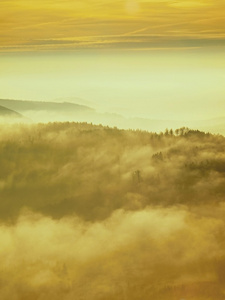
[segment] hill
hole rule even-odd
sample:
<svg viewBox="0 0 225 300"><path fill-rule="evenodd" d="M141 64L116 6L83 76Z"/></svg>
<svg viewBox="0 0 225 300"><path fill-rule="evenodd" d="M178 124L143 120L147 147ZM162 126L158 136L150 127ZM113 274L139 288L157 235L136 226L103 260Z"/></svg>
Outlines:
<svg viewBox="0 0 225 300"><path fill-rule="evenodd" d="M91 121L96 114L93 109L87 106L73 103L65 102L50 102L38 101L18 100L14 100L0 99L0 104L8 108L8 109L15 110L24 115L25 117L34 122L42 122L65 121Z"/></svg>
<svg viewBox="0 0 225 300"><path fill-rule="evenodd" d="M207 120L162 120L142 118L127 118L121 115L113 113L100 113L88 106L78 104L69 102L44 102L38 101L14 100L0 99L0 104L12 110L14 110L22 114L34 122L45 122L45 123L58 121L61 122L86 122L96 124L100 124L113 127L115 126L122 129L137 129L158 132L162 131L166 128L171 128L175 129L184 126L211 132L214 133L219 133L225 135L225 118L218 118ZM71 101L82 101L82 99L76 98L71 98ZM63 101L63 99L58 99L59 101Z"/></svg>
<svg viewBox="0 0 225 300"><path fill-rule="evenodd" d="M13 110L12 110L0 105L0 117L9 117L18 118L22 118L23 116L17 112Z"/></svg>
<svg viewBox="0 0 225 300"><path fill-rule="evenodd" d="M4 284L0 286L1 299L12 299L12 293L19 299L50 299L91 299L95 300L142 299L171 300L175 299L214 300L224 300L225 230L225 137L183 128L159 134L136 130L125 130L82 123L68 123L60 123L1 126L0 139L0 229L1 251L0 278Z"/></svg>
<svg viewBox="0 0 225 300"><path fill-rule="evenodd" d="M136 205L141 208L150 205L173 205L178 204L193 205L197 204L224 201L223 197L225 177L225 141L224 137L185 128L181 128L173 132L167 130L163 133L159 134L143 131L121 130L100 125L97 126L85 123L50 123L50 124L18 126L15 135L11 132L12 138L3 139L1 149L2 164L1 176L12 183L11 173L16 164L18 168L14 176L15 183L12 192L19 201L13 205L13 213L20 209L22 203L57 218L74 212L83 218L94 220L107 218L114 209L130 209ZM0 210L0 216L5 217L3 206ZM110 205L105 204L106 199L110 200ZM13 165L9 168L8 164L14 161ZM44 202L39 203L40 197ZM50 181L52 186L47 187ZM33 201L29 200L31 194ZM212 179L211 185L207 184ZM23 184L23 190L19 183ZM119 203L114 199L120 199ZM128 194L132 197L126 198Z"/></svg>
<svg viewBox="0 0 225 300"><path fill-rule="evenodd" d="M65 102L61 103L55 102L33 101L23 100L16 100L0 99L0 105L2 105L10 109L15 110L19 112L32 111L43 111L50 112L48 111L61 112L68 112L75 111L73 112L86 111L92 111L94 110L87 106L71 103Z"/></svg>

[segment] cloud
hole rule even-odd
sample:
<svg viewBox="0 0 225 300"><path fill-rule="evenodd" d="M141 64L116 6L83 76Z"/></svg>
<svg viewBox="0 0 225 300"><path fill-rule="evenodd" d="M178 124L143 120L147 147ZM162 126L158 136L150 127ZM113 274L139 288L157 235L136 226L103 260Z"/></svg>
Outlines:
<svg viewBox="0 0 225 300"><path fill-rule="evenodd" d="M137 32L142 28L149 28L149 35L158 35L164 49L168 48L173 40L174 36L165 29L170 27L171 32L180 31L187 43L185 32L189 33L190 38L195 39L201 34L202 30L214 30L216 38L218 32L224 32L224 25L220 22L213 22L213 19L223 19L223 14L224 6L218 1L187 1L183 0L178 2L170 1L118 1L114 2L108 1L75 1L58 2L46 1L33 2L23 1L19 3L14 1L0 3L4 17L1 28L1 43L2 51L23 51L35 50L39 51L54 50L62 50L71 49L72 45L67 43L62 46L59 42L49 45L45 41L56 41L62 39L67 39L72 37L79 40L85 40L89 39L91 43L83 43L83 49L98 48L107 48L114 49L117 45L117 40L112 43L101 43L105 36L111 36L112 40L115 36L122 36L128 32ZM139 48L145 49L144 40L139 41ZM72 49L79 49L81 45L73 43ZM160 39L161 36L169 38L166 42ZM132 44L127 44L126 49L133 48ZM34 45L34 41L43 41L42 43ZM202 24L197 23L200 20L204 20ZM184 42L181 37L180 43ZM95 42L96 37L100 38ZM209 45L203 45L204 48ZM214 47L219 45L213 44Z"/></svg>
<svg viewBox="0 0 225 300"><path fill-rule="evenodd" d="M150 297L169 299L176 290L177 295L182 296L180 288L185 287L184 297L191 285L198 284L198 290L191 295L204 294L204 282L208 283L209 297L213 295L211 285L216 286L218 295L222 295L222 285L224 281L218 281L220 268L216 261L223 263L224 249L221 244L224 230L224 223L223 219L204 217L197 219L194 214L188 212L185 207L175 208L170 209L166 208L162 209L149 208L145 210L133 212L116 211L110 218L103 222L89 223L84 222L78 218L69 217L57 221L28 211L24 211L14 226L0 226L1 250L1 281L4 283L1 288L2 299L13 299L17 297L27 297L41 299L48 299L52 296L56 299L80 299L84 296L93 299L101 299L105 297L109 299L118 299L125 295L130 299L137 299L145 296ZM220 236L216 232L221 232Z"/></svg>
<svg viewBox="0 0 225 300"><path fill-rule="evenodd" d="M187 0L185 1L170 1L172 2L168 4L171 6L172 6L180 8L187 8L191 9L194 8L198 8L198 7L200 8L210 6L214 5L213 4L213 2L211 1L206 0L208 1L201 0L199 1L191 1Z"/></svg>

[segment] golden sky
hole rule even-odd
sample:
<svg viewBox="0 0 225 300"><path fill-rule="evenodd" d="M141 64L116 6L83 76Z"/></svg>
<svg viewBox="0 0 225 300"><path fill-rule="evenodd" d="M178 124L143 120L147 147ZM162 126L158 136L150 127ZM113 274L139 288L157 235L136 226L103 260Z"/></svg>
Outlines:
<svg viewBox="0 0 225 300"><path fill-rule="evenodd" d="M1 17L0 24L0 52L23 51L29 51L77 49L147 49L184 48L219 47L225 45L225 24L224 20L225 4L224 0L117 0L75 0L34 0L2 0L0 4Z"/></svg>

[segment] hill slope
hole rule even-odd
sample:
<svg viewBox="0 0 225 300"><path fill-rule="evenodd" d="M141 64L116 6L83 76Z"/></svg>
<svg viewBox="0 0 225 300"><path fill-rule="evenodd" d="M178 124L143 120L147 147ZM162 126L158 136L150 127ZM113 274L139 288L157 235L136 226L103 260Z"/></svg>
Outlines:
<svg viewBox="0 0 225 300"><path fill-rule="evenodd" d="M92 111L94 110L89 107L77 104L65 102L64 103L50 102L35 101L21 100L16 100L0 99L0 105L2 105L10 109L11 109L15 110L19 112L30 111L48 111L46 112L53 111L57 112L86 111Z"/></svg>
<svg viewBox="0 0 225 300"><path fill-rule="evenodd" d="M22 118L23 116L17 112L15 111L0 105L0 117L11 117Z"/></svg>
<svg viewBox="0 0 225 300"><path fill-rule="evenodd" d="M182 299L205 300L224 300L225 272L225 138L183 128L175 132L165 131L164 135L140 131L124 130L87 124L67 123L38 124L13 126L1 126L0 137L0 229L1 251L0 293L3 299L31 299L56 300L67 299L116 300L120 299L139 300L145 299L166 300Z"/></svg>
<svg viewBox="0 0 225 300"><path fill-rule="evenodd" d="M208 120L169 120L163 120L139 118L126 118L121 115L112 113L99 113L90 107L83 105L67 102L46 102L36 101L14 100L0 99L0 105L19 112L34 122L52 122L56 121L63 122L73 121L80 122L87 122L97 124L102 124L106 126L116 127L126 129L138 129L159 132L165 130L165 128L171 128L175 129L184 126L211 132L214 133L219 133L225 135L225 118L212 119Z"/></svg>

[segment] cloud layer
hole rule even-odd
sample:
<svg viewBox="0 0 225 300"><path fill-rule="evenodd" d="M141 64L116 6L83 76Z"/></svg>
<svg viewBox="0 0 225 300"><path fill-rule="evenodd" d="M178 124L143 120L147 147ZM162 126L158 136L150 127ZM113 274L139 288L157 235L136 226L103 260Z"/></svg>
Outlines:
<svg viewBox="0 0 225 300"><path fill-rule="evenodd" d="M74 49L145 49L208 47L224 46L224 27L223 16L225 7L222 1L198 0L190 1L186 0L180 1L139 1L135 0L123 1L73 1L69 0L65 1L17 1L12 0L8 1L1 1L0 7L4 17L2 23L0 31L1 35L1 52L16 51L69 50Z"/></svg>

